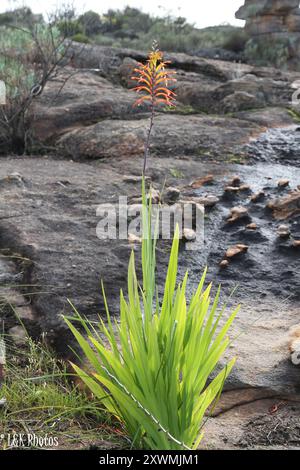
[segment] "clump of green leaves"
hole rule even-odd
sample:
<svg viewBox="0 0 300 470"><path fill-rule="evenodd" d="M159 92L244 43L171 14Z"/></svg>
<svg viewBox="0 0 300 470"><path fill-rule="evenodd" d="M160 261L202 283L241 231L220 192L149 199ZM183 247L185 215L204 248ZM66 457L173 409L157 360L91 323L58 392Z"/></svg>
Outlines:
<svg viewBox="0 0 300 470"><path fill-rule="evenodd" d="M236 360L232 360L216 374L219 361L229 344L227 333L238 310L234 311L225 322L220 323L225 310L218 311L220 287L211 301L211 283L204 289L205 271L196 291L188 302L186 295L188 272L184 277L183 281L176 286L179 242L179 233L177 228L173 242L162 301L156 296L155 275L156 234L152 239L151 201L146 199L144 188L143 193L142 287L138 284L133 251L130 259L128 271L128 299L121 290L120 301L120 321L112 321L106 302L107 324L100 318L97 326L84 319L75 310L75 319L65 319L78 342L93 372L88 371L74 364L74 369L91 391L124 426L134 448L161 449L196 449L201 441L203 418L206 411L220 395L224 383ZM84 333L74 326L75 320L83 327Z"/></svg>

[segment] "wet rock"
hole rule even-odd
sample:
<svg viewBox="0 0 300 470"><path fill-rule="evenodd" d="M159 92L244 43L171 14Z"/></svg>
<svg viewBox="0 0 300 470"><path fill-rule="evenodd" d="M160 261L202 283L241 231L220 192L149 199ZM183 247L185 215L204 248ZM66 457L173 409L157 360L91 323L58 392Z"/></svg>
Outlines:
<svg viewBox="0 0 300 470"><path fill-rule="evenodd" d="M228 186L233 187L239 187L241 183L241 179L238 175L234 175L236 176L233 176L231 180L229 181Z"/></svg>
<svg viewBox="0 0 300 470"><path fill-rule="evenodd" d="M197 179L190 184L191 188L196 189L197 189L203 186L204 185L211 184L214 180L214 176L210 174L203 177Z"/></svg>
<svg viewBox="0 0 300 470"><path fill-rule="evenodd" d="M234 186L226 186L224 189L225 193L238 193L240 191L240 187Z"/></svg>
<svg viewBox="0 0 300 470"><path fill-rule="evenodd" d="M132 175L126 175L123 177L123 181L126 183L138 183L140 184L142 182L143 178L142 176ZM146 176L144 177L145 181L149 182L152 179L148 176Z"/></svg>
<svg viewBox="0 0 300 470"><path fill-rule="evenodd" d="M220 200L217 196L213 195L209 195L201 197L201 196L194 200L198 203L206 208L210 208L215 206Z"/></svg>
<svg viewBox="0 0 300 470"><path fill-rule="evenodd" d="M221 261L219 265L221 269L226 269L229 265L229 261L225 259Z"/></svg>
<svg viewBox="0 0 300 470"><path fill-rule="evenodd" d="M242 219L250 218L249 217L248 210L246 207L240 206L236 206L238 207L233 207L230 211L230 215L228 219L227 220L228 223L234 223Z"/></svg>
<svg viewBox="0 0 300 470"><path fill-rule="evenodd" d="M254 204L255 203L259 202L264 199L265 195L265 192L261 190L262 191L260 191L256 193L251 196L251 200Z"/></svg>
<svg viewBox="0 0 300 470"><path fill-rule="evenodd" d="M292 245L293 248L299 249L300 247L300 240L293 240Z"/></svg>
<svg viewBox="0 0 300 470"><path fill-rule="evenodd" d="M171 204L173 204L179 199L180 195L180 191L178 188L174 187L168 187L164 190L163 195L163 199L164 203Z"/></svg>
<svg viewBox="0 0 300 470"><path fill-rule="evenodd" d="M242 244L238 244L234 246L228 248L225 255L227 259L228 258L233 258L239 255L247 252L249 247L250 246Z"/></svg>
<svg viewBox="0 0 300 470"><path fill-rule="evenodd" d="M296 191L291 191L288 195L278 199L272 200L268 202L266 207L272 211L275 219L280 220L284 220L289 218L295 215L300 213L300 190L294 190Z"/></svg>
<svg viewBox="0 0 300 470"><path fill-rule="evenodd" d="M278 188L285 188L290 185L288 184L290 183L288 179L281 179L283 180L279 180L277 184Z"/></svg>
<svg viewBox="0 0 300 470"><path fill-rule="evenodd" d="M280 238L289 238L291 233L289 227L286 225L280 225L277 230L277 233Z"/></svg>
<svg viewBox="0 0 300 470"><path fill-rule="evenodd" d="M247 225L246 228L250 230L257 230L257 224L255 223L251 223Z"/></svg>

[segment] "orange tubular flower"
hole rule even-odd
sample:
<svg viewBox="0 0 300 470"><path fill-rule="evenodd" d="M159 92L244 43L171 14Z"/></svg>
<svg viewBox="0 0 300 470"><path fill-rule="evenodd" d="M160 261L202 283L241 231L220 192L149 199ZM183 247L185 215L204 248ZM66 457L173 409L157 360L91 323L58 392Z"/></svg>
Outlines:
<svg viewBox="0 0 300 470"><path fill-rule="evenodd" d="M175 106L175 100L176 96L174 92L169 89L169 83L177 80L172 76L177 72L170 70L166 70L166 66L171 62L163 61L163 56L162 52L158 50L155 50L149 53L148 59L146 64L139 63L139 68L134 69L138 76L133 76L132 79L137 81L139 85L134 88L135 91L143 93L143 96L136 101L134 105L138 106L145 102L149 102L153 110L156 105L163 104L170 106Z"/></svg>

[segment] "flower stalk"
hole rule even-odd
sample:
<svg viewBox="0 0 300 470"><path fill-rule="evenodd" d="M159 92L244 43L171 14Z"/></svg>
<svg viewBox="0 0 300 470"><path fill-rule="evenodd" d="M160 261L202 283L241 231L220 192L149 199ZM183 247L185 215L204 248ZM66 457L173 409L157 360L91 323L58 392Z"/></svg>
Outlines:
<svg viewBox="0 0 300 470"><path fill-rule="evenodd" d="M170 83L177 81L174 77L175 71L167 69L167 65L171 62L163 60L163 54L158 48L156 43L154 43L153 49L149 54L146 64L139 63L139 66L133 70L137 74L131 78L139 83L133 90L143 95L134 103L135 106L139 106L143 104L148 104L150 107L150 115L149 126L145 143L143 170L143 176L145 176L147 161L150 151L150 145L152 132L154 124L156 107L168 106L169 107L174 107L175 105L176 94L170 88Z"/></svg>

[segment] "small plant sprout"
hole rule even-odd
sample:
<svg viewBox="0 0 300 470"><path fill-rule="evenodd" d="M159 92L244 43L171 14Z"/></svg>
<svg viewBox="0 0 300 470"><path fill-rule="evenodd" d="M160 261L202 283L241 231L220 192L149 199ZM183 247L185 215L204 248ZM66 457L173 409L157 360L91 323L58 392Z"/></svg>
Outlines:
<svg viewBox="0 0 300 470"><path fill-rule="evenodd" d="M150 121L145 145L144 156L143 175L145 175L147 159L149 152L151 135L154 123L155 112L156 106L163 106L174 107L176 95L170 88L170 84L176 80L174 77L175 71L171 70L167 70L167 66L171 62L163 60L163 54L159 49L157 44L154 40L152 51L149 53L147 63L145 64L140 63L138 67L133 70L137 75L133 76L132 79L137 81L138 83L134 90L143 95L138 99L137 99L134 105L139 106L144 103L149 104L151 112Z"/></svg>

